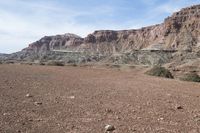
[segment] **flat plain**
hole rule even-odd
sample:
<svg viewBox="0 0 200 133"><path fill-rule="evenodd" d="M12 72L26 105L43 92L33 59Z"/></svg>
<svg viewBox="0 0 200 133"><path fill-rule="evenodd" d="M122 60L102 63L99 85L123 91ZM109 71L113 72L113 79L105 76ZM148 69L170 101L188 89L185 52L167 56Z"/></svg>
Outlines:
<svg viewBox="0 0 200 133"><path fill-rule="evenodd" d="M104 127L108 124L115 126L116 130L112 133L196 133L200 132L200 84L189 82L148 76L143 74L146 69L136 68L128 70L123 70L103 68L79 67L34 66L23 65L0 65L0 133L63 133L101 133L105 132Z"/></svg>

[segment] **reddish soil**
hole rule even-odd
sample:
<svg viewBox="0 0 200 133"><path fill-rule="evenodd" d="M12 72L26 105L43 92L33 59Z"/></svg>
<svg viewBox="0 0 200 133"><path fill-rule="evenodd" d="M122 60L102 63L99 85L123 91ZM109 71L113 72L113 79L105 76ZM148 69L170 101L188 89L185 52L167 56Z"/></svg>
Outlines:
<svg viewBox="0 0 200 133"><path fill-rule="evenodd" d="M86 68L76 67L62 67L40 66L12 65L0 65L0 132L3 133L63 133L103 133L106 124L110 124L115 126L115 133L196 133L200 132L200 84L169 79L160 78L144 75L142 70L136 68L128 71L121 71L114 69ZM25 95L30 94L30 96Z"/></svg>

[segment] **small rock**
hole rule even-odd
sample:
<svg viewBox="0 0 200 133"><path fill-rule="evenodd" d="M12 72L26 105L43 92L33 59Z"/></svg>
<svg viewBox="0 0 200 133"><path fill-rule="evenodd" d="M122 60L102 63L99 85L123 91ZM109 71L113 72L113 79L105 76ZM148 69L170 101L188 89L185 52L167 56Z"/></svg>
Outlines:
<svg viewBox="0 0 200 133"><path fill-rule="evenodd" d="M34 104L38 106L43 104L41 103L43 102L34 102Z"/></svg>
<svg viewBox="0 0 200 133"><path fill-rule="evenodd" d="M43 121L43 119L36 119L36 121L41 122L39 121Z"/></svg>
<svg viewBox="0 0 200 133"><path fill-rule="evenodd" d="M115 129L116 128L112 125L106 125L105 128L106 133L107 132L114 131Z"/></svg>
<svg viewBox="0 0 200 133"><path fill-rule="evenodd" d="M33 122L33 119L29 119L28 121Z"/></svg>
<svg viewBox="0 0 200 133"><path fill-rule="evenodd" d="M70 96L67 98L71 99L75 99L75 96Z"/></svg>
<svg viewBox="0 0 200 133"><path fill-rule="evenodd" d="M108 113L112 113L112 110L110 109L105 109L105 112Z"/></svg>
<svg viewBox="0 0 200 133"><path fill-rule="evenodd" d="M21 133L21 130L17 130L17 133Z"/></svg>
<svg viewBox="0 0 200 133"><path fill-rule="evenodd" d="M171 94L167 94L167 96L171 96Z"/></svg>
<svg viewBox="0 0 200 133"><path fill-rule="evenodd" d="M10 115L10 113L3 113L4 116Z"/></svg>
<svg viewBox="0 0 200 133"><path fill-rule="evenodd" d="M115 118L118 120L122 119L118 116Z"/></svg>
<svg viewBox="0 0 200 133"><path fill-rule="evenodd" d="M183 107L181 106L176 106L176 109L181 110L179 109L183 109Z"/></svg>
<svg viewBox="0 0 200 133"><path fill-rule="evenodd" d="M158 119L158 121L161 121L165 119L161 117L161 118Z"/></svg>
<svg viewBox="0 0 200 133"><path fill-rule="evenodd" d="M194 129L190 131L188 132L190 133L198 133L198 130Z"/></svg>
<svg viewBox="0 0 200 133"><path fill-rule="evenodd" d="M30 93L26 94L26 97L31 98L29 97L33 97L29 94Z"/></svg>

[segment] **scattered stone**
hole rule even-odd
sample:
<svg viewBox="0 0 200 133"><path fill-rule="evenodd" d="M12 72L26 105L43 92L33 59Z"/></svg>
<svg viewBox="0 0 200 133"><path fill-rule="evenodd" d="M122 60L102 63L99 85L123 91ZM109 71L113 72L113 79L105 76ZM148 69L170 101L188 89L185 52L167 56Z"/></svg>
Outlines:
<svg viewBox="0 0 200 133"><path fill-rule="evenodd" d="M161 121L165 119L161 117L161 118L158 119L158 121Z"/></svg>
<svg viewBox="0 0 200 133"><path fill-rule="evenodd" d="M127 104L127 107L131 107L131 104Z"/></svg>
<svg viewBox="0 0 200 133"><path fill-rule="evenodd" d="M3 117L4 116L10 115L10 113L3 113Z"/></svg>
<svg viewBox="0 0 200 133"><path fill-rule="evenodd" d="M147 102L146 105L151 105L151 103L149 102Z"/></svg>
<svg viewBox="0 0 200 133"><path fill-rule="evenodd" d="M181 110L179 109L183 109L183 107L181 106L176 106L176 109Z"/></svg>
<svg viewBox="0 0 200 133"><path fill-rule="evenodd" d="M70 96L67 98L71 99L75 99L75 96Z"/></svg>
<svg viewBox="0 0 200 133"><path fill-rule="evenodd" d="M36 121L41 122L39 121L43 121L43 119L36 119Z"/></svg>
<svg viewBox="0 0 200 133"><path fill-rule="evenodd" d="M97 119L98 122L104 120L102 119Z"/></svg>
<svg viewBox="0 0 200 133"><path fill-rule="evenodd" d="M33 119L29 119L28 121L33 122Z"/></svg>
<svg viewBox="0 0 200 133"><path fill-rule="evenodd" d="M118 120L122 119L118 116L115 118Z"/></svg>
<svg viewBox="0 0 200 133"><path fill-rule="evenodd" d="M27 96L25 97L28 97L29 98L33 96L29 94L29 93L25 95Z"/></svg>
<svg viewBox="0 0 200 133"><path fill-rule="evenodd" d="M41 103L43 102L34 102L34 104L38 106L43 104Z"/></svg>
<svg viewBox="0 0 200 133"><path fill-rule="evenodd" d="M107 108L106 110L105 108L105 112L108 113L112 113L113 111L112 110Z"/></svg>
<svg viewBox="0 0 200 133"><path fill-rule="evenodd" d="M105 128L106 133L107 132L114 131L115 129L116 128L112 125L106 125Z"/></svg>
<svg viewBox="0 0 200 133"><path fill-rule="evenodd" d="M189 131L189 133L199 133L197 129L192 129L194 130Z"/></svg>
<svg viewBox="0 0 200 133"><path fill-rule="evenodd" d="M167 96L171 97L170 96L172 95L168 93Z"/></svg>
<svg viewBox="0 0 200 133"><path fill-rule="evenodd" d="M136 127L129 127L129 130L128 128L129 132L133 133L137 131L135 128Z"/></svg>
<svg viewBox="0 0 200 133"><path fill-rule="evenodd" d="M21 133L21 130L17 130L17 133Z"/></svg>

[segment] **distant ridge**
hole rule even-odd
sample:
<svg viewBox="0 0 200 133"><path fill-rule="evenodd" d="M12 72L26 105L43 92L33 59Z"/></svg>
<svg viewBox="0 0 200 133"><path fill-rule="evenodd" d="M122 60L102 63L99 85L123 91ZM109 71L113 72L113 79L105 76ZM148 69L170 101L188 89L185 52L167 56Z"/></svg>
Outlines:
<svg viewBox="0 0 200 133"><path fill-rule="evenodd" d="M165 19L163 23L152 26L145 27L137 30L123 30L119 31L107 30L100 30L88 35L85 39L77 35L69 33L63 35L49 36L44 37L38 41L31 44L26 48L22 51L31 52L35 54L44 53L53 49L56 50L82 50L95 52L102 53L109 53L128 52L134 50L138 50L142 49L149 50L187 50L191 51L199 48L200 44L200 5L196 5L182 9L178 12L174 12L172 16Z"/></svg>
<svg viewBox="0 0 200 133"><path fill-rule="evenodd" d="M26 48L21 51L14 53L10 55L6 59L21 61L27 61L32 62L36 61L42 62L46 62L50 60L56 60L62 61L66 63L72 63L74 64L92 62L104 63L125 64L146 65L150 66L155 65L164 65L172 71L178 72L182 71L184 72L191 71L200 72L200 5L194 5L189 7L181 9L180 11L174 13L169 17L164 20L163 23L138 29L114 31L115 30L103 30L95 31L91 34L84 38L74 34L69 33L61 35L50 36L46 36L37 41L32 43Z"/></svg>

